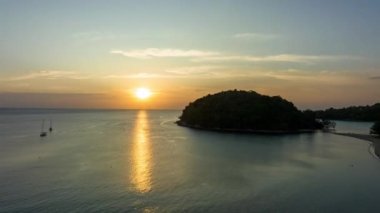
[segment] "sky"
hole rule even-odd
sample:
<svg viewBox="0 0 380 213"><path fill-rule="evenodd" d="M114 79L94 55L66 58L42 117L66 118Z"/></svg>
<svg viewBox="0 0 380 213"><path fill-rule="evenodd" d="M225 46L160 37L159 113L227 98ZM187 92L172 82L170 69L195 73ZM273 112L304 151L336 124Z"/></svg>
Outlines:
<svg viewBox="0 0 380 213"><path fill-rule="evenodd" d="M231 89L252 90L265 95L278 95L292 102L300 109L319 109L357 105L370 105L380 101L380 12L380 1L374 0L217 0L153 0L125 1L107 0L63 0L0 0L0 107L116 108L129 109L141 108L160 109L182 109L190 102L205 95ZM142 101L133 96L133 91L140 87L150 88L153 94L149 99Z"/></svg>

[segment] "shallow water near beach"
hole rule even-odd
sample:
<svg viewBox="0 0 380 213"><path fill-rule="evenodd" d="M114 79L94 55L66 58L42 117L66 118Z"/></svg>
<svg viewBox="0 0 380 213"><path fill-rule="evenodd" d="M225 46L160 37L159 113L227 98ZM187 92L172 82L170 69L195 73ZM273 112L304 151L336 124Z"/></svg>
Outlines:
<svg viewBox="0 0 380 213"><path fill-rule="evenodd" d="M1 110L0 115L0 212L123 212L127 211L146 212L234 212L239 211L262 212L374 212L378 211L378 195L380 189L380 160L373 155L373 148L370 143L353 138L319 132L311 134L271 135L236 134L201 131L180 127L174 124L181 111L95 111L73 110ZM53 119L53 131L44 138L39 137L42 119ZM358 131L364 131L362 124L357 123ZM355 123L350 123L348 132L355 128ZM50 125L46 121L45 130Z"/></svg>
<svg viewBox="0 0 380 213"><path fill-rule="evenodd" d="M346 133L366 134L370 134L370 130L371 126L372 128L373 122L363 122L345 121L335 121L336 123L336 128L335 128L337 132Z"/></svg>

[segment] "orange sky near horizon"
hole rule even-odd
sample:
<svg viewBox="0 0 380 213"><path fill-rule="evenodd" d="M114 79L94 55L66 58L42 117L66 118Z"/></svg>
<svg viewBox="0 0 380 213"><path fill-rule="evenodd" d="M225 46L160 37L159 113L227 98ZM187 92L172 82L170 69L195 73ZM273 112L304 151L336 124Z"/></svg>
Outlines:
<svg viewBox="0 0 380 213"><path fill-rule="evenodd" d="M185 78L148 78L126 79L59 79L39 78L20 80L20 82L28 82L28 89L4 92L0 93L0 107L21 107L88 108L135 109L182 109L190 102L205 95L231 89L253 90L259 93L272 96L278 95L292 102L299 108L304 109L308 108L319 109L330 107L340 107L354 105L370 105L377 102L380 96L377 83L362 77L349 74L343 77L335 74L331 74L315 77L300 75L271 75L262 73L256 77L236 77L202 78L193 77ZM145 100L138 99L134 93L135 89L140 87L149 88L152 92L152 96ZM48 92L44 92L46 88L51 88Z"/></svg>

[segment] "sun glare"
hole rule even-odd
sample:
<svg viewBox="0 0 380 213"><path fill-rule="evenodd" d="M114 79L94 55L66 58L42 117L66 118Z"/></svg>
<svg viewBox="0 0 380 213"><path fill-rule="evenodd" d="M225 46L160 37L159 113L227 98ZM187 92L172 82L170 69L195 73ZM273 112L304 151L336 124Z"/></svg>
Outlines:
<svg viewBox="0 0 380 213"><path fill-rule="evenodd" d="M152 94L152 93L149 89L145 88L139 88L135 90L135 96L139 99L143 100L149 98Z"/></svg>

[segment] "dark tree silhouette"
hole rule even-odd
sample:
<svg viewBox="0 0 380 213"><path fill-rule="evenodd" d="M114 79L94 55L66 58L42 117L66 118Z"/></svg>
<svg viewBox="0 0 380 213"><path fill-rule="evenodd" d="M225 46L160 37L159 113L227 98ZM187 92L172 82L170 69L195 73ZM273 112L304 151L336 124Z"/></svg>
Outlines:
<svg viewBox="0 0 380 213"><path fill-rule="evenodd" d="M370 133L373 134L380 136L380 120L378 121L376 121L371 128Z"/></svg>
<svg viewBox="0 0 380 213"><path fill-rule="evenodd" d="M316 115L313 111L309 110L302 112L295 107L292 103L278 96L271 97L259 94L253 91L246 91L230 90L203 97L191 102L183 111L178 122L179 125L206 129L229 130L242 130L253 131L257 130L286 131L294 131L302 129L320 129L324 126L321 123L316 121Z"/></svg>
<svg viewBox="0 0 380 213"><path fill-rule="evenodd" d="M317 117L318 118L324 119L339 120L348 120L369 121L373 121L380 120L380 103L378 103L371 106L354 106L338 109L331 108L324 110L316 111Z"/></svg>

